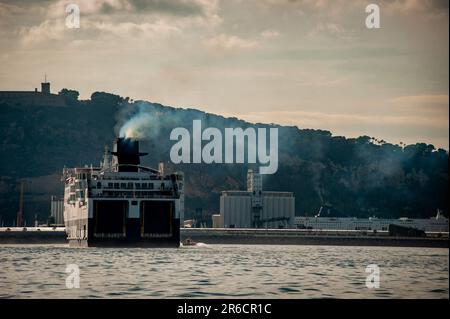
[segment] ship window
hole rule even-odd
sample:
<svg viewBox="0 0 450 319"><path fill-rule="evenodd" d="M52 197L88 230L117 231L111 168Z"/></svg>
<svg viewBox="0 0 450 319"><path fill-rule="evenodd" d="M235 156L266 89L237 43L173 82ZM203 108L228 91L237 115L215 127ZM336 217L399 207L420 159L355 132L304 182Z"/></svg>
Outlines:
<svg viewBox="0 0 450 319"><path fill-rule="evenodd" d="M98 182L97 184L97 188L100 189L102 188L102 186L101 182Z"/></svg>
<svg viewBox="0 0 450 319"><path fill-rule="evenodd" d="M114 189L119 189L119 183L114 183Z"/></svg>
<svg viewBox="0 0 450 319"><path fill-rule="evenodd" d="M152 183L149 184L149 189L153 189L154 188L154 184Z"/></svg>
<svg viewBox="0 0 450 319"><path fill-rule="evenodd" d="M108 188L112 189L113 187L113 183L108 183Z"/></svg>
<svg viewBox="0 0 450 319"><path fill-rule="evenodd" d="M128 189L133 189L133 183L129 182L128 185Z"/></svg>
<svg viewBox="0 0 450 319"><path fill-rule="evenodd" d="M146 189L147 187L147 183L143 183L142 185L142 189Z"/></svg>
<svg viewBox="0 0 450 319"><path fill-rule="evenodd" d="M140 183L136 183L135 186L136 189L140 189L141 185Z"/></svg>
<svg viewBox="0 0 450 319"><path fill-rule="evenodd" d="M121 183L120 186L120 188L125 189L126 187L126 183Z"/></svg>

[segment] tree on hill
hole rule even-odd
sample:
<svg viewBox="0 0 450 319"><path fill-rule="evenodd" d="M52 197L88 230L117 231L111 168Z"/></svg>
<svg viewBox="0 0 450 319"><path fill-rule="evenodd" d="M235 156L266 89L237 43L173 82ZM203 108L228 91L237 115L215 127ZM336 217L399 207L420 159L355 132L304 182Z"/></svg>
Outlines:
<svg viewBox="0 0 450 319"><path fill-rule="evenodd" d="M58 95L63 96L66 101L67 104L70 105L76 104L78 100L79 94L79 92L75 90L63 88L61 91L59 91Z"/></svg>
<svg viewBox="0 0 450 319"><path fill-rule="evenodd" d="M115 107L127 100L121 97L121 96L109 93L101 92L93 92L91 96L91 103L95 105L107 107Z"/></svg>

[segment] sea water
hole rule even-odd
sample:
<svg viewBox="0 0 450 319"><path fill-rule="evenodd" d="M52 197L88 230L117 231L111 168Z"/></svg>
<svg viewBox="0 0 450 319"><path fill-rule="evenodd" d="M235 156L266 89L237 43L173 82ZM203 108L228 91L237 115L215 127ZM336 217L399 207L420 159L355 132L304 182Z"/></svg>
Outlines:
<svg viewBox="0 0 450 319"><path fill-rule="evenodd" d="M449 298L449 249L382 247L300 246L259 245L202 245L183 247L176 249L152 249L70 248L64 245L2 245L0 249L0 298ZM367 265L377 265L379 269L379 288L367 288ZM68 269L78 268L79 288L67 284L68 276L74 275Z"/></svg>

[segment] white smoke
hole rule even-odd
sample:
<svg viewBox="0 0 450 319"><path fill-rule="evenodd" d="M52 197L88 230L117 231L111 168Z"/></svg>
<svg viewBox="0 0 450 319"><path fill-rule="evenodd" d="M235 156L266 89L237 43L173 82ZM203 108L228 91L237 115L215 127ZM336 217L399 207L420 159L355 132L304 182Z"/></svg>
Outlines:
<svg viewBox="0 0 450 319"><path fill-rule="evenodd" d="M127 105L119 115L118 117L119 137L134 139L139 140L150 139L158 135L161 125L161 115L157 112L150 112L150 104L141 102Z"/></svg>
<svg viewBox="0 0 450 319"><path fill-rule="evenodd" d="M141 139L145 139L147 133L149 122L152 122L152 117L148 114L138 114L125 123L121 128L119 132L119 137L129 138L134 139L140 140Z"/></svg>

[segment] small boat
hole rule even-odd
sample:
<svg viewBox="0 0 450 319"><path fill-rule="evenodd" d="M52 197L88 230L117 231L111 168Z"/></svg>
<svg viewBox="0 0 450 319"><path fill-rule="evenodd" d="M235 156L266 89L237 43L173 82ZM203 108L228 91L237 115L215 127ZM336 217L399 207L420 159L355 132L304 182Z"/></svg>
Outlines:
<svg viewBox="0 0 450 319"><path fill-rule="evenodd" d="M192 240L193 239L188 238L182 242L183 246L195 246L197 243Z"/></svg>

